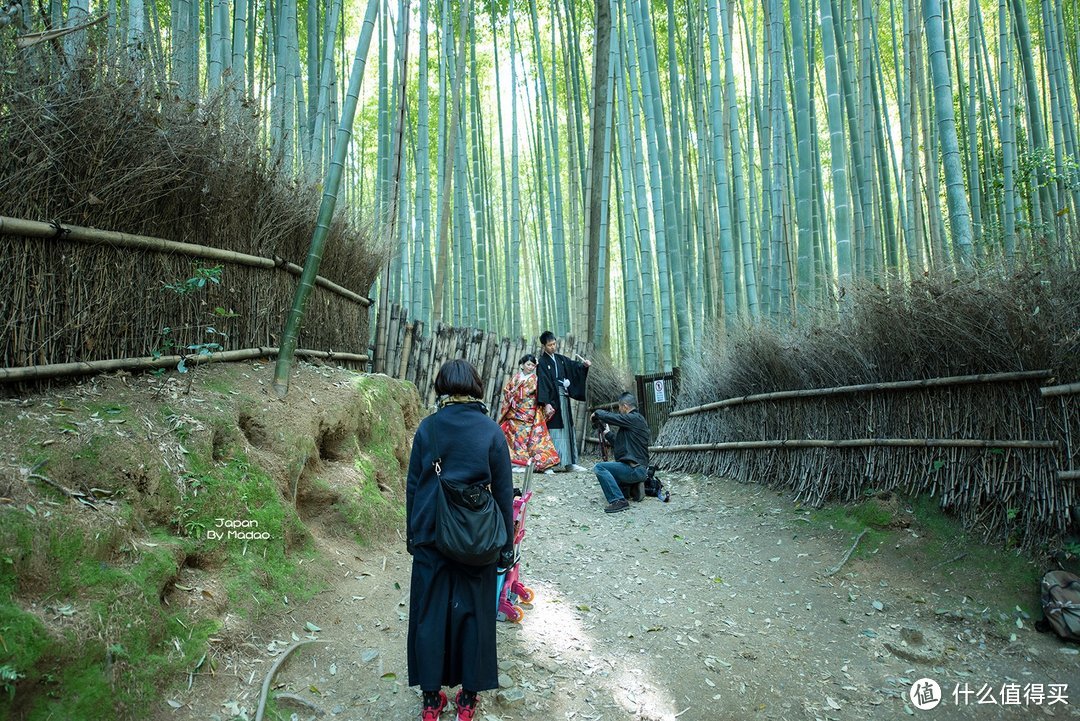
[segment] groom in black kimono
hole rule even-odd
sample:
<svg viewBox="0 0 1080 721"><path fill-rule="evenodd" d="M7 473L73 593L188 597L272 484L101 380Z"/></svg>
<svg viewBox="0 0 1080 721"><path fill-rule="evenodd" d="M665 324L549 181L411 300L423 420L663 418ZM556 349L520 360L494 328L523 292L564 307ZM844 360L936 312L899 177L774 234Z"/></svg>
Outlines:
<svg viewBox="0 0 1080 721"><path fill-rule="evenodd" d="M569 471L580 472L588 470L578 464L573 422L569 399L586 400L586 380L591 361L577 362L557 353L558 343L556 336L550 331L544 331L539 338L542 349L537 369L538 386L537 399L546 416L548 429L563 466Z"/></svg>

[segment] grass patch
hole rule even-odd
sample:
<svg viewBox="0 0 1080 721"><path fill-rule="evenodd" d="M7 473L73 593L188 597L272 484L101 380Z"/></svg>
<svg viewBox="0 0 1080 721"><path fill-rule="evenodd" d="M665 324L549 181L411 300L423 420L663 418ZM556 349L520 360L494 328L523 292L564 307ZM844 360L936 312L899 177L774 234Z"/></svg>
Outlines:
<svg viewBox="0 0 1080 721"><path fill-rule="evenodd" d="M363 545L368 545L372 538L377 538L387 531L404 523L405 509L403 502L396 499L385 496L379 488L377 462L383 460L376 456L374 460L359 456L353 464L362 477L362 481L349 497L338 505L339 512L346 518L354 532L355 539Z"/></svg>
<svg viewBox="0 0 1080 721"><path fill-rule="evenodd" d="M228 379L220 377L212 377L202 380L202 386L207 390L212 391L223 395L227 395L234 390L234 384Z"/></svg>
<svg viewBox="0 0 1080 721"><path fill-rule="evenodd" d="M894 521L894 512L889 505L875 498L855 504L828 506L810 511L808 517L812 524L847 532L855 536L865 530L866 534L853 554L855 558L861 557L880 544L888 541L892 533L888 528Z"/></svg>
<svg viewBox="0 0 1080 721"><path fill-rule="evenodd" d="M178 569L183 543L162 532L136 550L115 522L95 528L63 508L52 518L11 513L6 517L0 537L5 547L18 549L17 556L0 558L0 663L19 675L11 693L0 696L0 718L12 713L29 719L46 718L112 719L129 716L155 694L164 679L174 678L199 656L214 625L208 622L194 623L182 612L166 616L160 601L162 590ZM17 601L19 592L41 599L32 611Z"/></svg>
<svg viewBox="0 0 1080 721"><path fill-rule="evenodd" d="M177 531L188 536L197 552L216 558L230 569L227 587L230 599L244 615L258 611L259 606L281 602L285 594L302 601L318 591L296 565L297 559L313 557L314 548L310 535L291 506L284 503L276 482L241 453L189 482L198 481L200 490L177 507Z"/></svg>
<svg viewBox="0 0 1080 721"><path fill-rule="evenodd" d="M215 620L194 621L188 613L163 606L161 596L187 556L196 552L219 563L234 613L257 619L264 610L282 602L285 595L302 601L320 590L297 566L297 559L314 555L310 537L291 507L283 503L275 481L241 456L217 466L198 479L201 490L177 503L171 529L156 528L133 546L123 523L87 524L74 508L60 508L51 519L18 511L9 512L0 528L0 547L10 549L0 559L0 666L19 676L10 684L15 694L0 694L0 717L110 719L136 716L166 686L183 681L207 650L207 639L218 628ZM215 527L217 517L249 525L234 532L267 532L268 540L208 539L206 531ZM43 599L33 613L16 601L18 595ZM137 512L129 507L120 515L129 519Z"/></svg>
<svg viewBox="0 0 1080 721"><path fill-rule="evenodd" d="M975 617L980 617L996 625L1004 635L1016 630L1014 619L1025 614L1032 620L1042 614L1036 589L1044 569L1031 553L986 543L962 527L960 522L940 508L938 499L923 495L911 498L885 494L855 504L838 505L798 512L814 526L831 528L853 535L868 531L851 557L864 558L877 553L877 562L925 580L928 592L936 593L951 604L953 600Z"/></svg>
<svg viewBox="0 0 1080 721"><path fill-rule="evenodd" d="M291 501L293 484L307 470L319 469L318 446L303 413L292 426L285 422L251 459L235 415L237 408L262 402L245 385L238 370L219 376L200 373L199 383L211 392L249 391L214 408L121 393L118 402L76 403L33 424L8 417L10 453L23 464L71 488L102 488L113 503L92 511L38 484L29 484L25 498L0 509L0 718L140 719L169 687L183 684L201 660L212 665L207 638L223 633L214 617L227 598L228 611L256 622L271 612L308 599L324 587L307 561L315 558L315 544ZM418 414L412 390L379 379L368 382L357 376L358 392L334 405L357 432L335 463L348 462L358 471L359 483L346 468L330 502L342 528L365 544L402 524L404 516L404 458L407 462L409 419ZM214 606L165 605L176 593L173 584L203 574L216 585ZM299 432L295 445L281 440ZM269 453L263 468L254 461Z"/></svg>
<svg viewBox="0 0 1080 721"><path fill-rule="evenodd" d="M921 537L916 551L909 562L912 568L928 568L927 573L939 577L971 600L978 610L990 609L991 615L1015 617L1017 606L1034 619L1042 613L1036 589L1044 570L1034 555L1016 548L1003 548L996 544L988 544L963 529L956 519L946 514L939 506L936 498L920 496L908 501L915 518L914 529Z"/></svg>

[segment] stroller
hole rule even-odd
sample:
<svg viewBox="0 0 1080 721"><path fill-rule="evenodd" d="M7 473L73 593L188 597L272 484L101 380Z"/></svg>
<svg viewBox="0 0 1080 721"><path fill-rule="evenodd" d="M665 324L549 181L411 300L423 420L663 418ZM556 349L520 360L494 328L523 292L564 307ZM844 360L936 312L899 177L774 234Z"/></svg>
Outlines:
<svg viewBox="0 0 1080 721"><path fill-rule="evenodd" d="M514 559L512 565L507 569L498 568L497 620L519 623L523 620L524 611L516 602L531 603L535 597L535 593L521 582L520 575L521 542L525 534L524 526L527 506L532 494L530 489L533 472L533 463L527 465L521 490L516 488L513 504L513 529Z"/></svg>

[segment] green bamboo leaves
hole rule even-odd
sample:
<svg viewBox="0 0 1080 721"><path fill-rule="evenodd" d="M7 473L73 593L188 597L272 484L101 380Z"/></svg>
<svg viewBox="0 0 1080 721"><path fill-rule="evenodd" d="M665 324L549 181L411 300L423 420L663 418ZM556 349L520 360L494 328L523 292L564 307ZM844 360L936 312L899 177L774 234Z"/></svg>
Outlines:
<svg viewBox="0 0 1080 721"><path fill-rule="evenodd" d="M337 198L371 219L391 255L378 287L388 303L405 304L410 320L480 326L508 336L532 336L541 328L582 336L642 373L680 366L704 335L758 322L801 323L809 312L845 312L845 295L854 285L1003 260L1077 262L1073 239L1080 230L1080 113L1080 15L1067 0L584 0L422 0L417 4L386 0L367 42L377 42L380 72L358 88L353 146L335 172L347 53L342 41L357 34L356 19L342 0L170 0L168 17L157 18L157 5L136 2L125 6L139 16L109 21L109 43L139 45L175 95L197 104L211 91L258 116L271 161L297 183L314 183L338 173ZM89 16L86 0L51 6L54 26L76 27ZM64 36L65 55L77 56L87 33ZM419 47L419 63L404 62L407 47Z"/></svg>

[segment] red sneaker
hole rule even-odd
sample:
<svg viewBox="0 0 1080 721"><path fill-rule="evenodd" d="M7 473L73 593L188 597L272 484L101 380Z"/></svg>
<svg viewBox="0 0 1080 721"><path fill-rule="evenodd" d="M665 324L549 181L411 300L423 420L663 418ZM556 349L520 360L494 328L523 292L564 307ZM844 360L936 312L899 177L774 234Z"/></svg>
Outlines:
<svg viewBox="0 0 1080 721"><path fill-rule="evenodd" d="M439 702L437 706L424 706L421 713L421 721L439 721L442 710L448 705L448 698L445 692L440 690L439 693Z"/></svg>
<svg viewBox="0 0 1080 721"><path fill-rule="evenodd" d="M462 702L462 691L459 690L456 696L455 701L457 709L457 714L456 721L473 721L478 705L478 697L475 697L472 705L464 705Z"/></svg>

